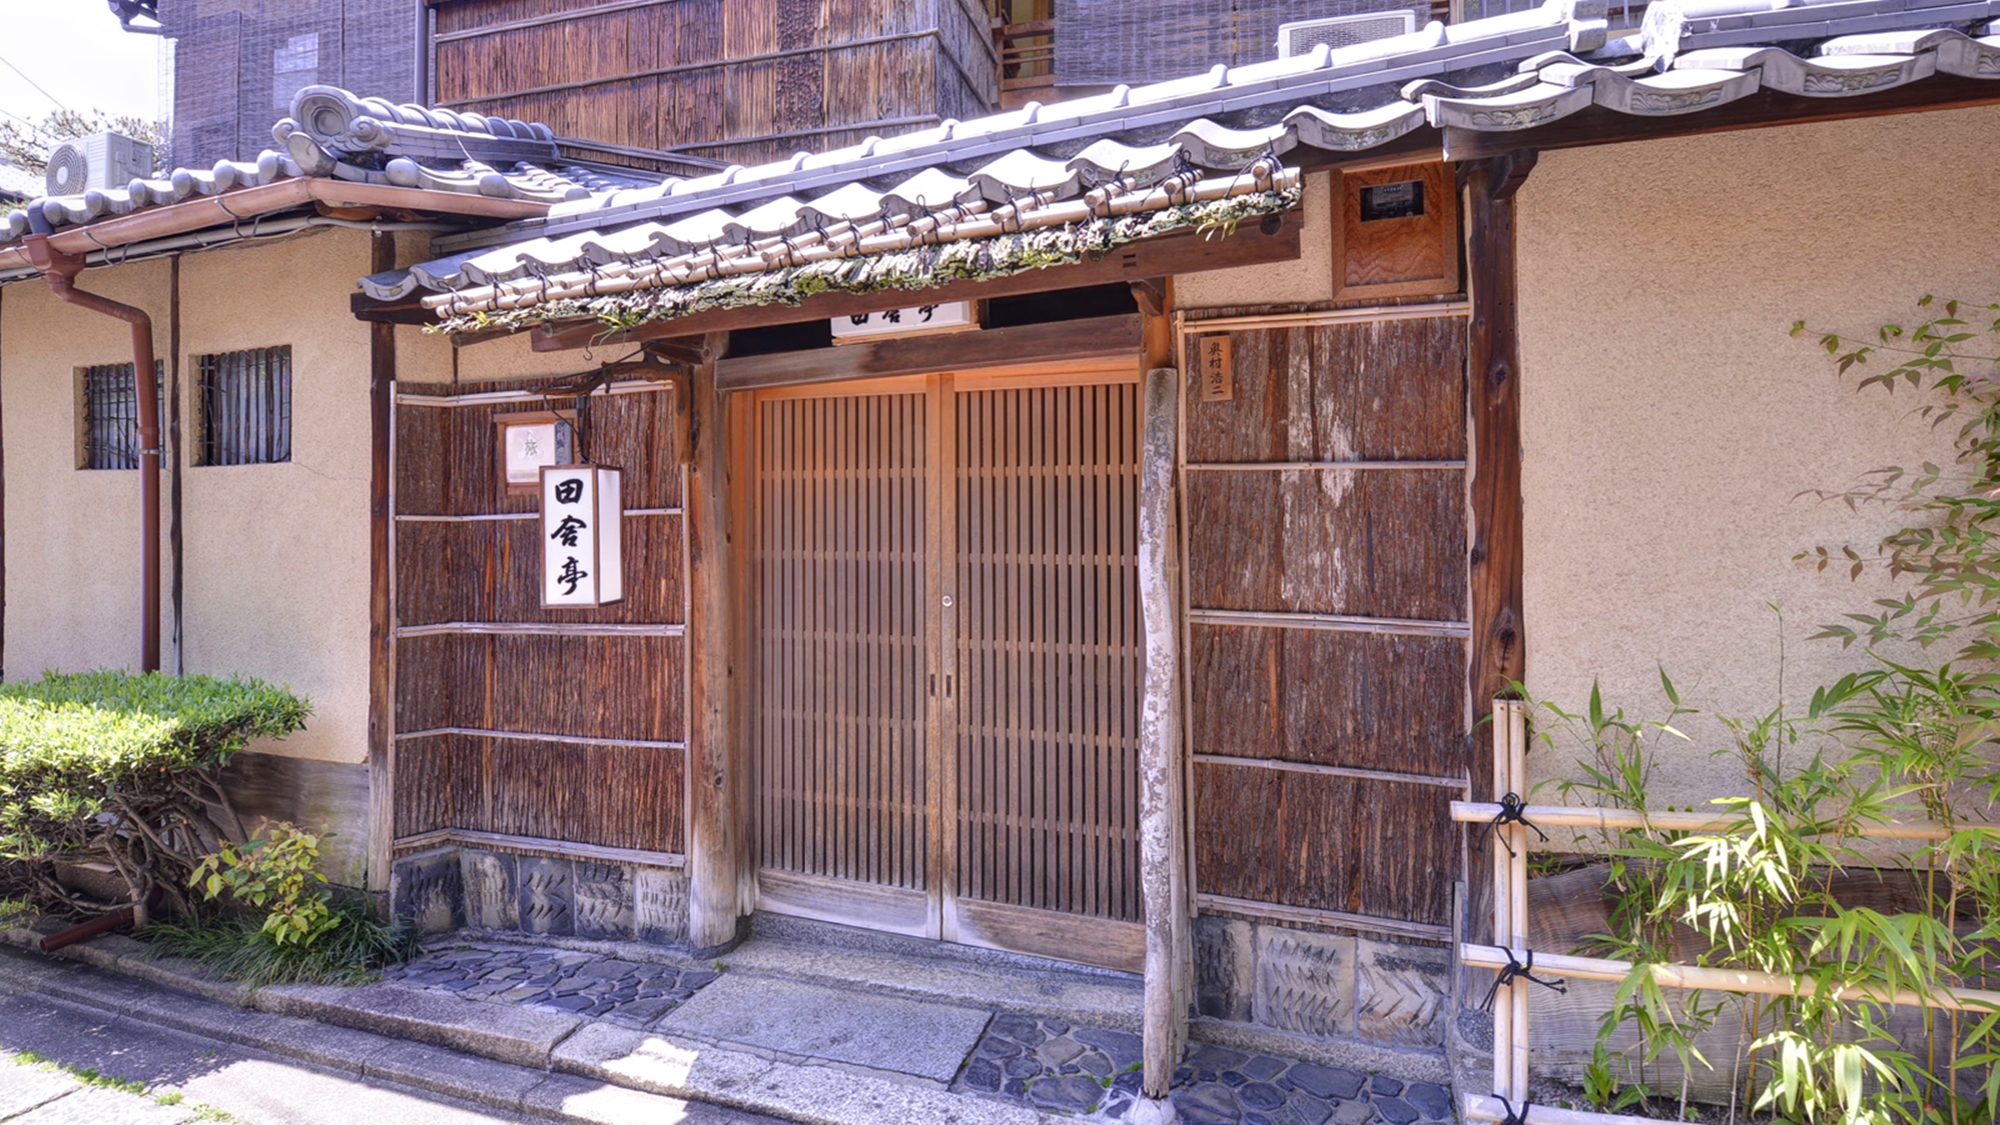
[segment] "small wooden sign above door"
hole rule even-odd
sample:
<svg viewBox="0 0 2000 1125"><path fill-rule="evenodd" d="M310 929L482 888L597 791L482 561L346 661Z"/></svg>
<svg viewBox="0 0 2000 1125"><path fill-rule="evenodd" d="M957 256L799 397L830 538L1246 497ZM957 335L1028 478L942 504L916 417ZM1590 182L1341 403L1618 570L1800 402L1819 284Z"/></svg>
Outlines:
<svg viewBox="0 0 2000 1125"><path fill-rule="evenodd" d="M977 307L973 301L955 301L831 318L833 343L838 344L903 336L976 330L980 327Z"/></svg>
<svg viewBox="0 0 2000 1125"><path fill-rule="evenodd" d="M590 465L548 466L541 468L542 604L544 608L590 607L622 600L622 471Z"/></svg>

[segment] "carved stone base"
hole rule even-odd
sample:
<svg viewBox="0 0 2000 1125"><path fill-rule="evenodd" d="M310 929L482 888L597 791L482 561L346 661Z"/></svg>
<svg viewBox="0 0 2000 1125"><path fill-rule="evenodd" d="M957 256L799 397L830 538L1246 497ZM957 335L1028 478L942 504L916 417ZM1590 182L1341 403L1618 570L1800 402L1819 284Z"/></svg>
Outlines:
<svg viewBox="0 0 2000 1125"><path fill-rule="evenodd" d="M1442 948L1299 930L1267 923L1205 915L1194 926L1197 1003L1202 1016L1253 1023L1289 1032L1323 1037L1350 1036L1391 1047L1435 1049L1444 1043L1451 985L1449 952Z"/></svg>
<svg viewBox="0 0 2000 1125"><path fill-rule="evenodd" d="M394 914L412 919L424 934L462 927L608 940L638 940L668 945L684 945L687 939L688 899L686 876L676 869L589 862L554 856L521 855L473 848L448 847L396 859L393 866L391 903Z"/></svg>

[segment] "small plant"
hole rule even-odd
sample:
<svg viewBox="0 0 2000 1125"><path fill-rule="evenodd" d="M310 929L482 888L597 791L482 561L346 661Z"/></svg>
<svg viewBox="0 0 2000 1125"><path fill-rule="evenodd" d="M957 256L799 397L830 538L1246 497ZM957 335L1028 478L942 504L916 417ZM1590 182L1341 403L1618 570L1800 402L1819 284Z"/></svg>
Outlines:
<svg viewBox="0 0 2000 1125"><path fill-rule="evenodd" d="M200 860L190 878L203 905L177 922L155 925L149 934L155 955L190 957L226 978L258 986L277 982L358 983L373 979L380 966L410 960L421 950L416 933L404 924L380 922L365 903L339 901L318 868L320 836L283 822L266 822L244 845L225 844Z"/></svg>
<svg viewBox="0 0 2000 1125"><path fill-rule="evenodd" d="M325 877L319 872L320 836L283 822L267 821L241 846L224 841L216 851L200 860L188 881L210 902L226 897L264 912L261 931L279 945L311 945L340 922L329 903Z"/></svg>

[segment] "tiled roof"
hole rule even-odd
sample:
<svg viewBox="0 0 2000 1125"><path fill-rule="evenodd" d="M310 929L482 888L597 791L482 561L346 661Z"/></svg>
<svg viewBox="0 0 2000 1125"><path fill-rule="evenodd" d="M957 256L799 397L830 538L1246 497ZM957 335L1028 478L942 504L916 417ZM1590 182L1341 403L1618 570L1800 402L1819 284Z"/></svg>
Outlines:
<svg viewBox="0 0 2000 1125"><path fill-rule="evenodd" d="M1236 175L1253 161L1302 148L1346 152L1380 147L1420 127L1496 132L1531 129L1595 106L1626 115L1657 117L1709 110L1766 89L1812 97L1840 97L1873 92L1943 74L2000 80L2000 39L1988 25L2000 15L2000 0L1654 0L1638 33L1609 40L1602 0L1550 0L1538 9L1310 54L1013 111L782 161L558 204L544 216L438 240L451 256L363 281L369 295L387 301L431 289L425 303L445 316L529 306L643 274L662 287L714 275L720 264L786 266L814 246L848 235L846 255L865 253L866 237L907 228L954 208L928 235L935 242L962 226L974 238L993 224L960 221L989 208L1025 225L1042 209L1089 204L1096 216L1104 197L1153 195L1170 177Z"/></svg>
<svg viewBox="0 0 2000 1125"><path fill-rule="evenodd" d="M273 126L278 147L264 151L255 162L222 161L207 169L178 169L161 179L135 179L125 187L67 196L37 197L7 214L0 244L39 229L50 232L151 208L302 176L551 204L640 187L658 187L667 177L634 170L564 160L547 126L411 106L399 106L324 86L310 86L298 93L290 115ZM36 181L27 193L34 196L42 186Z"/></svg>

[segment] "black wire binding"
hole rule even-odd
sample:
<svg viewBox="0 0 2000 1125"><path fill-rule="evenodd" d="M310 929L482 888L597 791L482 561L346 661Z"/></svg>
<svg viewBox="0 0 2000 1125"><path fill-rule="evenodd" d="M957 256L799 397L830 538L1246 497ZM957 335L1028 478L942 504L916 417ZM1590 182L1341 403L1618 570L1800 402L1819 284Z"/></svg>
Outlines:
<svg viewBox="0 0 2000 1125"><path fill-rule="evenodd" d="M1501 988L1509 986L1519 979L1546 987L1559 994L1567 994L1567 984L1565 980L1539 977L1533 974L1534 955L1532 950L1525 951L1526 963L1515 959L1512 951L1508 950L1508 964L1498 971L1493 984L1481 1005L1481 1010L1490 1013Z"/></svg>
<svg viewBox="0 0 2000 1125"><path fill-rule="evenodd" d="M1495 1098L1501 1102L1506 1111L1506 1115L1498 1125L1526 1125L1528 1112L1533 1103L1525 1097L1517 1109L1507 1098L1496 1094Z"/></svg>
<svg viewBox="0 0 2000 1125"><path fill-rule="evenodd" d="M1501 826L1517 823L1534 830L1541 840L1546 841L1550 838L1541 829L1526 818L1525 814L1526 804L1518 794L1510 792L1502 796L1499 802L1500 810L1490 822L1487 835L1495 835ZM1515 853L1502 834L1499 838L1511 858Z"/></svg>

